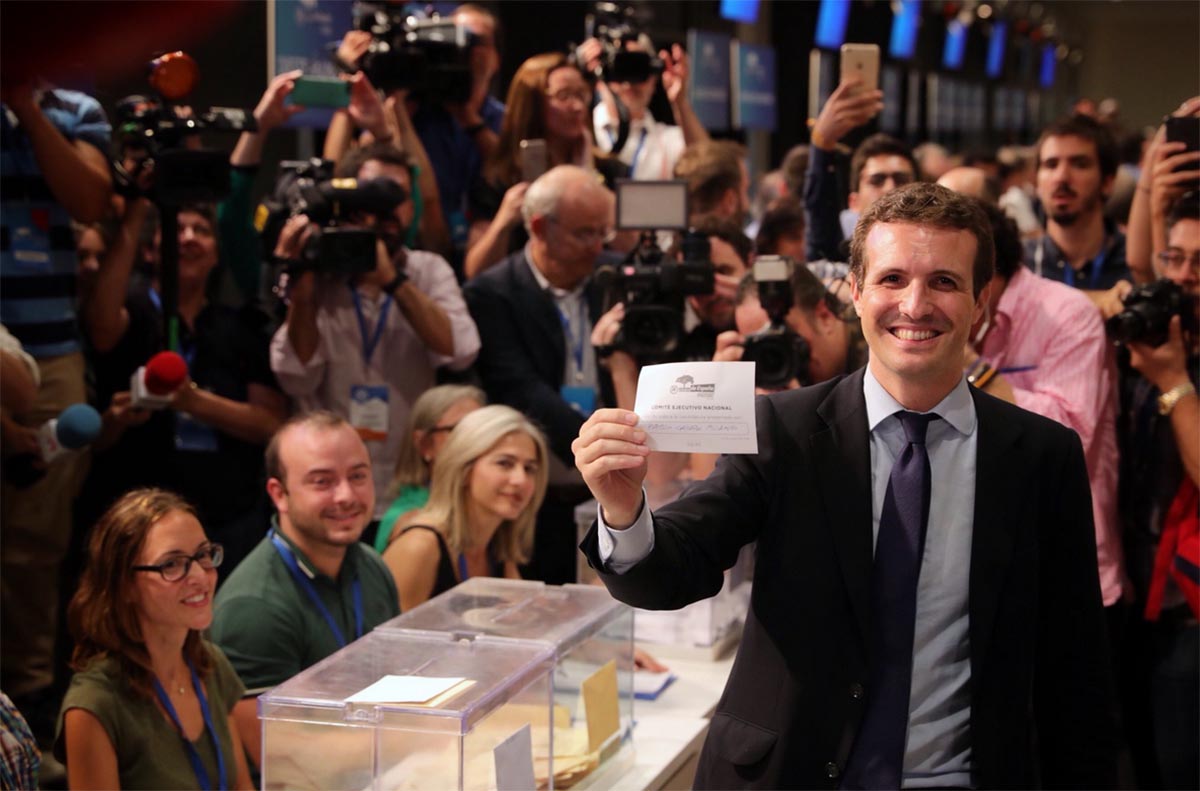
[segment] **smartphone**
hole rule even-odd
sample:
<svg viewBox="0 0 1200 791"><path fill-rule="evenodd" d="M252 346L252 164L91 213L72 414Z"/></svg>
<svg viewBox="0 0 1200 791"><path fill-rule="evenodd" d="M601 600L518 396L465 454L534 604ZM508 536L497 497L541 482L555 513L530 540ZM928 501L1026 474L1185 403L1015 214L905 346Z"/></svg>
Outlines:
<svg viewBox="0 0 1200 791"><path fill-rule="evenodd" d="M842 82L852 75L859 75L862 79L862 85L855 91L873 91L878 89L880 65L880 49L878 45L874 44L846 43L840 47L840 77Z"/></svg>
<svg viewBox="0 0 1200 791"><path fill-rule="evenodd" d="M520 153L520 163L523 181L532 182L545 173L548 168L546 141L542 139L526 139L519 142Z"/></svg>
<svg viewBox="0 0 1200 791"><path fill-rule="evenodd" d="M343 108L348 106L350 101L350 83L335 77L301 76L294 81L294 86L289 96L292 104L308 107Z"/></svg>
<svg viewBox="0 0 1200 791"><path fill-rule="evenodd" d="M1183 142L1186 146L1185 151L1176 153L1194 152L1200 149L1200 117L1192 116L1177 117L1171 115L1165 119L1166 134L1166 142ZM1194 162L1175 167L1175 171L1188 170L1196 170L1198 165Z"/></svg>

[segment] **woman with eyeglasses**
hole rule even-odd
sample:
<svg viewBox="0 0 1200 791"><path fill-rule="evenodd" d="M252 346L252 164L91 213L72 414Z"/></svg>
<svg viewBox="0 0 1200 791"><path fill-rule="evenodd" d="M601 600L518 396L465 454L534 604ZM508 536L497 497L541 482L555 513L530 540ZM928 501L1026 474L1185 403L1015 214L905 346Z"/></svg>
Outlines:
<svg viewBox="0 0 1200 791"><path fill-rule="evenodd" d="M461 419L434 462L429 503L400 521L383 556L395 579L403 612L475 575L519 579L517 565L528 561L532 548L535 518L545 493L547 481L547 450L543 434L521 413L507 406L495 405L480 408Z"/></svg>
<svg viewBox="0 0 1200 791"><path fill-rule="evenodd" d="M468 279L501 260L504 256L523 247L528 238L522 224L522 203L529 183L543 171L567 163L598 171L598 176L610 183L628 170L622 163L594 148L590 130L592 107L592 90L578 65L564 53L546 53L527 58L511 80L497 148L482 169L480 179L468 194L469 235L464 267ZM544 151L538 148L522 150L521 141L544 141Z"/></svg>
<svg viewBox="0 0 1200 791"><path fill-rule="evenodd" d="M200 635L212 622L212 600L223 553L220 545L209 542L191 507L178 496L161 490L139 489L122 496L99 520L90 537L88 563L67 612L76 645L71 664L77 671L66 694L59 719L55 754L66 763L70 789L252 789L239 733L230 713L245 690L223 653Z"/></svg>
<svg viewBox="0 0 1200 791"><path fill-rule="evenodd" d="M414 402L409 418L408 430L404 435L390 493L394 500L382 518L375 539L375 548L382 554L390 541L396 522L410 512L425 506L429 497L429 479L433 462L459 420L487 403L486 395L479 388L468 385L441 385L427 390Z"/></svg>

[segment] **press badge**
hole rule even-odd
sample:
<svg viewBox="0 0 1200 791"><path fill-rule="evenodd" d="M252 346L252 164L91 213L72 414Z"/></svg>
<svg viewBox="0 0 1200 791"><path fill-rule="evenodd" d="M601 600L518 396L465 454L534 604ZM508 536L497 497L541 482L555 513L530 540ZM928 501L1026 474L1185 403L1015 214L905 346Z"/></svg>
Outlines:
<svg viewBox="0 0 1200 791"><path fill-rule="evenodd" d="M50 263L50 246L48 233L31 224L23 224L12 228L10 235L10 248L12 257L18 268L24 271L39 272L45 272Z"/></svg>
<svg viewBox="0 0 1200 791"><path fill-rule="evenodd" d="M584 386L573 386L563 385L560 392L561 396L568 404L585 418L590 417L596 408L596 394L594 389Z"/></svg>
<svg viewBox="0 0 1200 791"><path fill-rule="evenodd" d="M210 426L193 418L185 413L175 412L175 448L180 451L201 452L217 452L219 448L218 440L215 430Z"/></svg>
<svg viewBox="0 0 1200 791"><path fill-rule="evenodd" d="M387 385L371 386L367 385L352 385L350 394L349 417L350 422L364 441L383 441L387 439L388 425L388 408L389 394Z"/></svg>

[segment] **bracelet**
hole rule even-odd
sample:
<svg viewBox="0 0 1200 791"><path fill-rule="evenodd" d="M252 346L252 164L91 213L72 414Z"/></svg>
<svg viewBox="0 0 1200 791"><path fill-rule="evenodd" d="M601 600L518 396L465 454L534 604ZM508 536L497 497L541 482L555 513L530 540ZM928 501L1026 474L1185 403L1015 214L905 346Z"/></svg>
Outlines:
<svg viewBox="0 0 1200 791"><path fill-rule="evenodd" d="M409 280L409 277L404 270L398 270L394 278L382 287L384 292L388 294L394 294L396 290Z"/></svg>
<svg viewBox="0 0 1200 791"><path fill-rule="evenodd" d="M833 149L835 146L829 144L814 126L810 132L810 141L812 145L820 149L828 151Z"/></svg>

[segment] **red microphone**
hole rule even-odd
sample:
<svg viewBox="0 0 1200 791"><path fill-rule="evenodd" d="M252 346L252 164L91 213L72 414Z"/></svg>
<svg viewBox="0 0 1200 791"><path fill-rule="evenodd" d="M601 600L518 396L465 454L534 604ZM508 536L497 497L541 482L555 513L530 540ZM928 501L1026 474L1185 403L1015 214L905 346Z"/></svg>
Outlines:
<svg viewBox="0 0 1200 791"><path fill-rule="evenodd" d="M188 376L187 362L176 352L164 351L153 356L146 365L138 368L131 378L130 391L133 408L146 409L163 409L169 405L170 395L184 383Z"/></svg>

